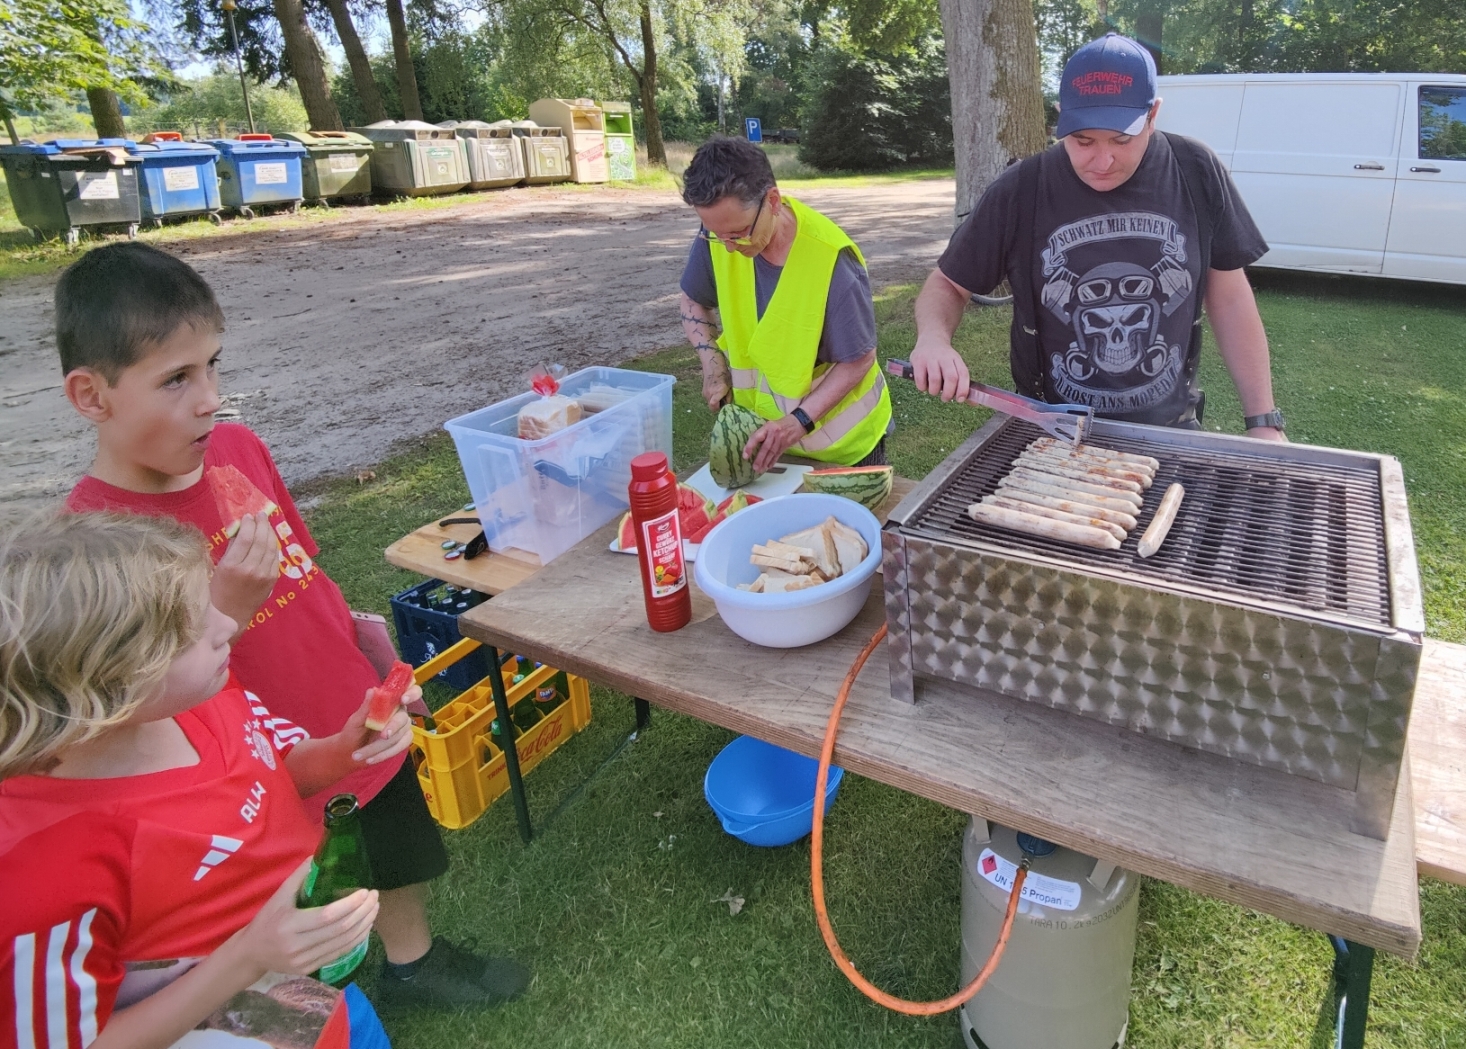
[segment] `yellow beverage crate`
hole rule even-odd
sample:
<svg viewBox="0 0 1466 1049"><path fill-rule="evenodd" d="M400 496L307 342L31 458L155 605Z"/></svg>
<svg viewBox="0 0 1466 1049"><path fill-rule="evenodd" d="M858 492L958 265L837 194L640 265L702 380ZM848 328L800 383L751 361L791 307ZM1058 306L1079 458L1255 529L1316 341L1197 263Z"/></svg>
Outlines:
<svg viewBox="0 0 1466 1049"><path fill-rule="evenodd" d="M472 823L509 787L506 758L490 736L491 723L496 716L489 677L485 678L434 713L435 731L414 722L411 755L430 812L441 825L457 830ZM568 674L569 694L565 702L516 738L521 774L527 774L548 754L591 723L591 710L588 684L584 679ZM557 669L545 665L514 685L511 674L505 674L506 697L511 708L557 674ZM477 646L477 642L465 639L415 671L418 681L429 679Z"/></svg>

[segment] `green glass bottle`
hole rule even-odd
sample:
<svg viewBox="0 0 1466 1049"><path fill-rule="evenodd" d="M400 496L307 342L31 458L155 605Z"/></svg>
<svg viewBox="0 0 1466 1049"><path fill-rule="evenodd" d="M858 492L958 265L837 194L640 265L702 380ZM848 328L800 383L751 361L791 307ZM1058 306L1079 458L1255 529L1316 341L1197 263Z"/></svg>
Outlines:
<svg viewBox="0 0 1466 1049"><path fill-rule="evenodd" d="M542 716L547 716L567 699L569 690L568 679L564 671L558 671L551 679L543 683L537 691L535 698L535 706L540 712Z"/></svg>
<svg viewBox="0 0 1466 1049"><path fill-rule="evenodd" d="M514 705L511 709L511 719L520 733L527 732L544 717L538 709L533 696L526 696Z"/></svg>
<svg viewBox="0 0 1466 1049"><path fill-rule="evenodd" d="M319 907L347 896L358 889L372 887L372 876L359 817L359 806L355 794L337 794L325 805L324 834L313 858L309 872L297 895L297 906L301 908ZM367 953L366 939L341 958L322 966L314 975L323 982L333 984L341 982L357 968Z"/></svg>

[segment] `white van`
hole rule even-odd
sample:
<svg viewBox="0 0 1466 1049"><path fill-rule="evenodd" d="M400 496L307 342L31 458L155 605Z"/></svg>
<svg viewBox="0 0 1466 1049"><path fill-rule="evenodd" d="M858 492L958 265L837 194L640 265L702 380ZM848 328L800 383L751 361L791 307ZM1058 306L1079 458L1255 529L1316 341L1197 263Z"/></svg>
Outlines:
<svg viewBox="0 0 1466 1049"><path fill-rule="evenodd" d="M1158 127L1202 140L1214 149L1230 172L1270 248L1258 266L1365 274L1466 284L1466 74L1229 74L1160 77Z"/></svg>

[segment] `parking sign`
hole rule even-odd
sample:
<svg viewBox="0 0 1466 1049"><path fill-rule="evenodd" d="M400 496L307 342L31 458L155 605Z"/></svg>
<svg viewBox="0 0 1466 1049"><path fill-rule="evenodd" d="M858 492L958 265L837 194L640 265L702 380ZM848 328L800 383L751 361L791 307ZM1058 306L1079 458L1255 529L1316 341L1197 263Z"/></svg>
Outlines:
<svg viewBox="0 0 1466 1049"><path fill-rule="evenodd" d="M761 122L760 118L749 117L745 119L746 136L748 141L753 142L762 142Z"/></svg>

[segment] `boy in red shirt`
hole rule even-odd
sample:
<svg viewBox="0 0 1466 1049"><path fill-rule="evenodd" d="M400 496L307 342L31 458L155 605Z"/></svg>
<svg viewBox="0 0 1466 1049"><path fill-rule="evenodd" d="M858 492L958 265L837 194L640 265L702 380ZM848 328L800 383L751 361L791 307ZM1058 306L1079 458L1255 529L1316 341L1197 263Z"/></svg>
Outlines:
<svg viewBox="0 0 1466 1049"><path fill-rule="evenodd" d="M365 730L365 702L337 735L317 740L267 710L228 676L229 639L236 625L209 604L209 559L196 531L168 520L89 514L34 521L13 531L0 546L0 899L0 1045L36 1049L109 1049L169 1045L266 972L308 973L364 945L377 909L377 893L363 888L322 908L297 909L294 900L321 832L296 790L312 791L356 769L400 757L411 738L402 710L377 734Z"/></svg>
<svg viewBox="0 0 1466 1049"><path fill-rule="evenodd" d="M136 242L107 245L89 252L65 271L55 291L57 342L68 400L96 428L98 444L94 463L66 500L72 511L107 510L172 517L201 529L217 562L210 590L213 605L242 626L235 639L232 669L244 685L313 736L338 728L381 679L358 645L354 621L339 590L314 561L318 552L263 442L243 425L213 422L219 401L217 370L224 317L209 286L190 266L163 252ZM427 811L411 762L401 760L361 769L306 802L318 814L329 794L348 790L362 801L361 822L382 905L376 927L387 956L376 990L379 1005L463 1006L493 1004L520 993L528 984L528 971L510 959L483 958L431 933L425 907L426 883L448 869L441 834ZM259 512L234 514L243 490L243 503Z"/></svg>

